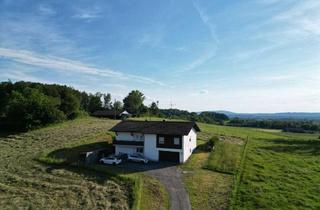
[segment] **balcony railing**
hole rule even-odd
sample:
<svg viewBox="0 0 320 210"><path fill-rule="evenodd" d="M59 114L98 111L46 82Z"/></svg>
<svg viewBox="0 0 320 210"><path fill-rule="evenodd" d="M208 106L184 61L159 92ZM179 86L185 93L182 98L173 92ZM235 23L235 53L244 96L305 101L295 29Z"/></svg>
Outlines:
<svg viewBox="0 0 320 210"><path fill-rule="evenodd" d="M142 141L132 141L118 140L114 140L113 143L115 145L127 145L140 146L144 146L144 142Z"/></svg>

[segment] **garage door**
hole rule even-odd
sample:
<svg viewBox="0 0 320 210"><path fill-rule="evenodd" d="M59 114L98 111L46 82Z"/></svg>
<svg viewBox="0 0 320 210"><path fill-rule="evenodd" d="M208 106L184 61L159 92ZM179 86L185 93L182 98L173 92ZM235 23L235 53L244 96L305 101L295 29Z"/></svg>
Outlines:
<svg viewBox="0 0 320 210"><path fill-rule="evenodd" d="M173 152L163 151L159 151L159 160L161 161L165 161L179 163L179 152Z"/></svg>

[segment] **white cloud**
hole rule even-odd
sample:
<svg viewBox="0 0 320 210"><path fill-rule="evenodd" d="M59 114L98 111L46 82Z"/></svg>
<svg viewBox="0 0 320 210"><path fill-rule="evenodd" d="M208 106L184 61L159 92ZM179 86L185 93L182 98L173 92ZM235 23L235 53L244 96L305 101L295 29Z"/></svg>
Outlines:
<svg viewBox="0 0 320 210"><path fill-rule="evenodd" d="M100 15L92 13L82 12L84 13L80 13L73 16L73 17L81 19L88 19L86 20L95 19L101 17Z"/></svg>
<svg viewBox="0 0 320 210"><path fill-rule="evenodd" d="M210 92L206 89L202 89L197 92L193 92L189 95L191 96L195 96L206 95Z"/></svg>
<svg viewBox="0 0 320 210"><path fill-rule="evenodd" d="M49 84L53 84L54 82L42 79L20 71L12 70L14 71L6 72L5 72L1 74L1 78L7 80L5 79L20 81L20 80L34 82L39 82Z"/></svg>
<svg viewBox="0 0 320 210"><path fill-rule="evenodd" d="M19 49L29 49L27 50L41 49L41 51L49 52L50 54L61 55L74 54L74 51L81 52L81 48L79 49L76 45L75 40L67 38L61 30L59 26L52 21L46 18L38 17L34 15L25 15L23 16L5 16L1 17L0 38L0 47Z"/></svg>
<svg viewBox="0 0 320 210"><path fill-rule="evenodd" d="M202 21L207 27L210 33L212 39L216 44L219 43L218 39L216 35L215 29L215 25L213 24L211 19L209 15L207 14L206 10L197 3L194 1L192 1L194 7L199 15L199 16Z"/></svg>
<svg viewBox="0 0 320 210"><path fill-rule="evenodd" d="M102 13L101 9L98 7L94 7L89 9L87 7L86 9L78 8L76 10L76 14L73 15L74 18L82 19L87 21L89 22L95 19L101 18L103 16Z"/></svg>
<svg viewBox="0 0 320 210"><path fill-rule="evenodd" d="M39 8L40 13L44 14L45 15L55 15L56 13L56 11L52 8L47 5L40 5Z"/></svg>
<svg viewBox="0 0 320 210"><path fill-rule="evenodd" d="M208 90L204 89L202 89L202 91L201 89L199 93L202 94L208 94L210 92Z"/></svg>
<svg viewBox="0 0 320 210"><path fill-rule="evenodd" d="M21 50L16 50L4 48L0 48L0 56L9 59L14 60L15 62L41 67L62 71L68 71L76 73L80 73L102 77L108 77L116 79L125 80L132 80L140 83L149 84L155 84L163 86L165 85L162 82L154 80L150 78L141 76L127 74L117 71L111 69L103 68L97 68L83 63L78 61L57 57L40 55L29 51Z"/></svg>

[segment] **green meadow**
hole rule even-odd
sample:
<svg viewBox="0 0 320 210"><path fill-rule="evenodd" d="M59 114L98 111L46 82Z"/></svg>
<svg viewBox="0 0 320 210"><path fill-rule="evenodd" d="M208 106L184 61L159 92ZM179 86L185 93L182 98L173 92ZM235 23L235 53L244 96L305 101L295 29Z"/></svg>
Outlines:
<svg viewBox="0 0 320 210"><path fill-rule="evenodd" d="M106 131L118 121L87 117L19 134L1 134L0 141L1 145L0 150L0 209L7 209L154 209L168 209L169 204L167 192L161 183L143 173L126 173L117 171L117 167L94 166L90 168L80 168L72 165L79 152L89 149L98 148L111 145L111 134ZM320 209L320 144L319 135L313 134L294 134L271 130L247 128L229 127L199 123L201 131L198 136L198 144L200 149L213 135L219 138L212 151L197 149L187 162L179 166L182 172L182 178L189 195L192 207L194 210L213 209Z"/></svg>

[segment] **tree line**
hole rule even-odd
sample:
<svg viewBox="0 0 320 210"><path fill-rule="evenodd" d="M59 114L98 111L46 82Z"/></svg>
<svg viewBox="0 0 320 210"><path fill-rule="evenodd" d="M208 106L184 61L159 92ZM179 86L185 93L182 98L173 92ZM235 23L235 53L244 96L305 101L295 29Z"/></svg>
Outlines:
<svg viewBox="0 0 320 210"><path fill-rule="evenodd" d="M211 123L221 123L229 118L225 115L211 112L198 114L176 109L159 109L158 102L153 102L148 106L144 105L145 95L138 90L133 90L124 98L122 102L117 100L112 101L111 94L98 92L93 94L78 90L64 85L50 84L46 84L20 81L15 83L8 81L0 83L0 128L7 130L27 130L70 119L83 115L91 114L96 111L101 110L115 110L120 111L125 110L134 116L154 116L166 118L176 118Z"/></svg>
<svg viewBox="0 0 320 210"><path fill-rule="evenodd" d="M73 119L79 116L91 114L96 111L101 110L114 110L121 111L126 110L135 117L143 116L178 119L214 124L218 124L232 126L251 127L277 129L282 129L283 131L298 132L320 132L320 122L314 121L273 120L260 120L235 118L229 119L227 115L221 113L209 112L203 112L199 113L176 109L159 109L158 102L153 102L148 106L144 105L145 98L144 94L138 90L133 90L121 101L116 100L112 101L111 93L97 93L93 94L77 90L68 86L53 84L45 84L21 81L13 83L10 81L0 83L0 129L9 130L27 130L70 119Z"/></svg>
<svg viewBox="0 0 320 210"><path fill-rule="evenodd" d="M227 125L231 126L250 127L260 128L273 129L280 129L283 131L288 132L305 133L309 133L320 132L320 123L319 121L307 120L262 120L248 119L232 118L231 120L227 122Z"/></svg>
<svg viewBox="0 0 320 210"><path fill-rule="evenodd" d="M189 112L185 110L173 109L161 109L157 112L157 116L164 118L182 119L191 121L195 121L200 122L212 124L223 124L227 121L229 120L228 116L224 114L220 113L212 112L203 112L199 113L193 112Z"/></svg>
<svg viewBox="0 0 320 210"><path fill-rule="evenodd" d="M20 81L14 83L10 81L0 83L0 128L4 130L27 130L66 120L75 118L82 115L86 115L92 113L97 110L106 110L114 109L118 110L127 109L136 115L143 111L144 107L142 107L144 98L143 94L138 91L132 91L122 102L117 100L112 101L110 92L106 94L100 93L90 94L83 91L82 92L70 87L64 85L36 83Z"/></svg>

